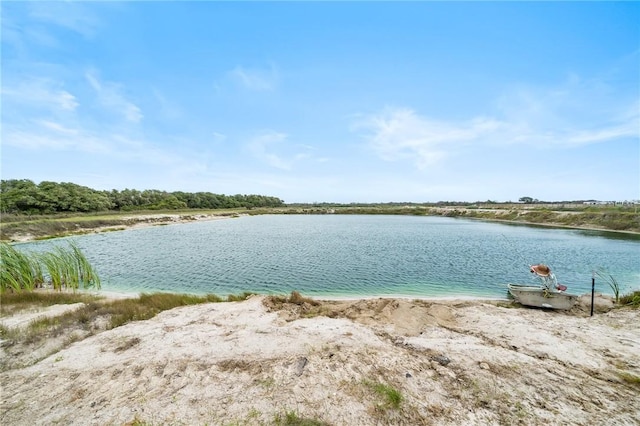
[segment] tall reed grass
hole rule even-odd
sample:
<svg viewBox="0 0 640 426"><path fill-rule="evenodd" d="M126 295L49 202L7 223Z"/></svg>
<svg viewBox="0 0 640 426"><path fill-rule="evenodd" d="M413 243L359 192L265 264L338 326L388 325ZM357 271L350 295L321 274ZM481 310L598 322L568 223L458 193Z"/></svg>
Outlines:
<svg viewBox="0 0 640 426"><path fill-rule="evenodd" d="M607 282L611 289L614 295L616 305L619 302L620 298L620 287L617 279L607 272L604 268L600 268L599 270L595 272L598 276Z"/></svg>
<svg viewBox="0 0 640 426"><path fill-rule="evenodd" d="M3 241L0 245L0 292L10 291L19 292L23 290L32 291L37 287L50 286L55 290L71 289L75 291L81 286L85 289L92 288L100 288L100 280L98 274L75 243L70 242L69 247L65 248L58 246L49 252L39 253L32 252L28 253L20 251Z"/></svg>

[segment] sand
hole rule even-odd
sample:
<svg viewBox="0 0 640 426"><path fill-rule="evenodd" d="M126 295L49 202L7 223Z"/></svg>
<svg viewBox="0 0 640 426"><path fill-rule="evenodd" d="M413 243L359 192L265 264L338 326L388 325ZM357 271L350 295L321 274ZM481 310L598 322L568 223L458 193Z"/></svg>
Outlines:
<svg viewBox="0 0 640 426"><path fill-rule="evenodd" d="M421 301L394 299L322 301L318 305L279 303L263 296L253 296L248 301L199 305L168 310L149 320L136 322L88 337L32 365L0 373L1 394L0 425L121 425L125 424L232 425L283 424L287 414L333 425L464 425L511 424L640 425L640 310L610 309L610 302L601 297L597 314L590 318L585 301L568 313L518 307L511 302L455 300ZM381 383L398 392L402 399L397 408L375 385ZM12 324L19 326L21 318L14 318Z"/></svg>

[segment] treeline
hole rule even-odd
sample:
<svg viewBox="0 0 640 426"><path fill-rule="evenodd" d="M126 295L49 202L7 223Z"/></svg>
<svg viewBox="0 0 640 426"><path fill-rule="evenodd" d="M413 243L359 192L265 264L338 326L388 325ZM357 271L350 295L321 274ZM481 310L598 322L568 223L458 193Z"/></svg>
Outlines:
<svg viewBox="0 0 640 426"><path fill-rule="evenodd" d="M60 183L44 181L39 184L27 179L17 180L0 180L0 211L4 213L45 214L71 212L96 212L113 210L118 211L149 210L206 209L273 207L283 206L284 202L276 197L257 195L225 195L206 192L189 193L185 192L170 192L155 190L139 190L131 189L104 191L95 190L88 187L66 182Z"/></svg>

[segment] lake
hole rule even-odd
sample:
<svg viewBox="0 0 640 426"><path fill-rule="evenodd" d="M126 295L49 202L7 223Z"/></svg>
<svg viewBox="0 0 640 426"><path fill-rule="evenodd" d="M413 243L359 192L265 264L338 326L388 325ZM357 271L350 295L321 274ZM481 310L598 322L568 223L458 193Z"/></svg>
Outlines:
<svg viewBox="0 0 640 426"><path fill-rule="evenodd" d="M536 283L527 265L541 262L550 265L560 282L568 286L570 292L581 294L590 292L592 272L603 267L617 279L623 291L640 288L640 240L639 236L602 232L536 227L451 218L413 216L313 215L262 215L162 226L72 237L99 273L104 291L145 292L163 291L226 295L250 291L266 294L288 294L294 289L307 296L343 297L401 296L416 297L505 297L507 282ZM67 238L21 244L17 247L24 250L48 250L54 245L65 245ZM608 283L596 277L596 291L611 294Z"/></svg>

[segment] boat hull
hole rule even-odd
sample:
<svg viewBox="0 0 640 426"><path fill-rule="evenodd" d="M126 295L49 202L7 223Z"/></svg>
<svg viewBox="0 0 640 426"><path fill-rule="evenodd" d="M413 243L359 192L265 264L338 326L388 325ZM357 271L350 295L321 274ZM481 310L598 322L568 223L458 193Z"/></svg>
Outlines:
<svg viewBox="0 0 640 426"><path fill-rule="evenodd" d="M577 295L560 292L549 291L540 287L515 284L508 284L508 291L521 305L552 309L565 310L571 309L579 299Z"/></svg>

